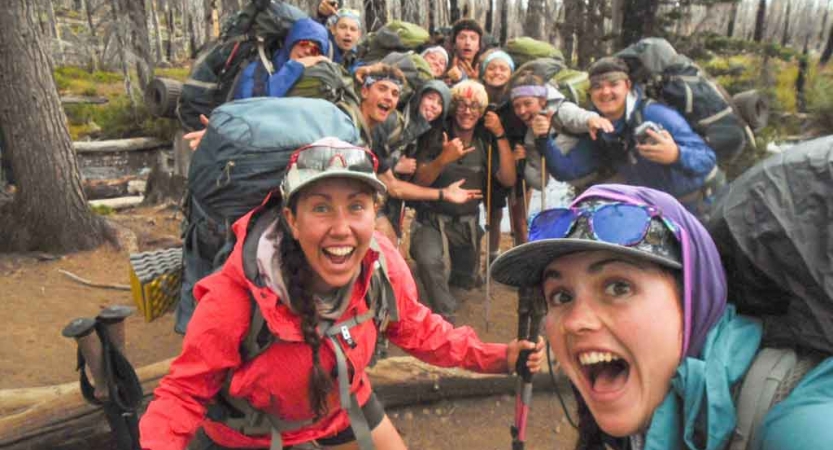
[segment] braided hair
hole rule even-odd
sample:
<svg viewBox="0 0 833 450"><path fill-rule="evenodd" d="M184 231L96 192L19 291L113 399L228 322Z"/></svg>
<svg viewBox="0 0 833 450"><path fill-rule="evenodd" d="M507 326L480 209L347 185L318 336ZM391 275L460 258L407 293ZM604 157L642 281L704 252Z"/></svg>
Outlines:
<svg viewBox="0 0 833 450"><path fill-rule="evenodd" d="M309 392L310 406L318 418L325 416L328 410L327 403L327 396L333 387L333 381L329 374L321 367L319 355L322 339L317 330L320 317L315 302L310 293L310 287L314 274L298 241L292 237L292 232L286 219L282 217L281 222L284 234L280 244L281 274L286 283L290 304L293 310L299 313L301 317L301 327L305 343L311 347L313 365ZM294 214L297 210L298 195L289 200L288 206Z"/></svg>

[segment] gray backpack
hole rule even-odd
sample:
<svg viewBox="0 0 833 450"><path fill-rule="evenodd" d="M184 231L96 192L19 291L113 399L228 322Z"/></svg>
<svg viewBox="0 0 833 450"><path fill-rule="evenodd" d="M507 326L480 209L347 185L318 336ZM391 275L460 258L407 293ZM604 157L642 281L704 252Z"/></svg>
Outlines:
<svg viewBox="0 0 833 450"><path fill-rule="evenodd" d="M678 53L664 38L645 38L613 55L620 58L628 64L632 81L643 86L647 96L677 110L714 151L720 163L732 162L746 148L747 144L754 145L754 134L735 109L727 92L719 86L698 66L690 59ZM633 129L641 123L634 123Z"/></svg>

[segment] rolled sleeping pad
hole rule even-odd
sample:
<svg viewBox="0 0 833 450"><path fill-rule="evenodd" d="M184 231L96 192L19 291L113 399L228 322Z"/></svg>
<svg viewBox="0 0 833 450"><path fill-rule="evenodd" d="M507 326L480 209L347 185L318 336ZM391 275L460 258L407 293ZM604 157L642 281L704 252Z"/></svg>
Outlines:
<svg viewBox="0 0 833 450"><path fill-rule="evenodd" d="M180 95L182 91L182 83L176 80L157 77L152 80L145 89L144 101L149 111L153 116L163 118L176 118L175 112Z"/></svg>
<svg viewBox="0 0 833 450"><path fill-rule="evenodd" d="M738 112L754 132L758 132L767 125L769 116L769 100L757 90L748 90L735 95L732 99Z"/></svg>

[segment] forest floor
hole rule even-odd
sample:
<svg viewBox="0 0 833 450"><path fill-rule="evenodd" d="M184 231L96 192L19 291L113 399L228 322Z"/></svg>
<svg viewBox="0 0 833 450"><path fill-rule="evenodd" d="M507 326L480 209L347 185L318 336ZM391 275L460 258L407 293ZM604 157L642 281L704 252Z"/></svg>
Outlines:
<svg viewBox="0 0 833 450"><path fill-rule="evenodd" d="M62 256L40 254L0 254L0 292L5 318L0 337L0 389L32 387L60 384L77 380L74 342L61 336L61 330L72 318L93 317L103 308L115 304L133 305L131 292L88 287L71 279L58 270L64 270L96 283L129 285L129 252L106 245L94 250ZM438 403L391 409L388 413L411 449L510 449L511 445L509 429L514 417L514 398L507 396L467 399L449 399ZM473 326L485 341L506 342L513 338L517 327L515 291L493 283L489 331L485 326L485 287L466 292L454 292L462 301L457 324ZM175 356L180 349L181 337L173 332L173 314L168 314L148 324L138 313L127 319L127 357L136 368ZM141 207L112 214L107 218L133 231L137 238L135 251L146 251L178 245L179 228L182 217L177 208ZM535 397L528 427L527 450L573 447L576 434L567 421L555 395L551 393L537 393ZM509 236L504 236L502 245L506 248L510 242ZM569 406L573 404L571 394L565 392ZM400 350L394 349L393 354L402 354Z"/></svg>

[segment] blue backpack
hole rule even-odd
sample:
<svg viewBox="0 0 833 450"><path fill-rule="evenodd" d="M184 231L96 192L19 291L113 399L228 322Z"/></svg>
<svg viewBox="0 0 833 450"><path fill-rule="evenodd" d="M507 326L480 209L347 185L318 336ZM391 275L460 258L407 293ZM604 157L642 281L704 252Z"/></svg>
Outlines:
<svg viewBox="0 0 833 450"><path fill-rule="evenodd" d="M193 286L201 279L222 265L233 247L234 238L230 227L235 221L262 203L269 193L277 190L293 150L325 137L334 137L353 144L360 143L360 136L351 118L333 104L324 100L303 98L251 98L221 105L213 111L206 133L193 155L189 170L183 243L183 273L180 300L177 308L175 331L184 333L194 309Z"/></svg>

